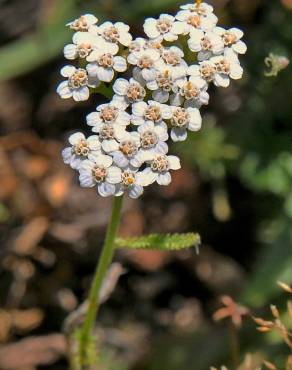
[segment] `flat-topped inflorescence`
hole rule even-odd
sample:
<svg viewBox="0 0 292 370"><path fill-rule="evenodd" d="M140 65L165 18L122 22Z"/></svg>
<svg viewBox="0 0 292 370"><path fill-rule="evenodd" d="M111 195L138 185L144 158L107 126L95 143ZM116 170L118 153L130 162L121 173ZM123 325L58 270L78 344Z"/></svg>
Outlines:
<svg viewBox="0 0 292 370"><path fill-rule="evenodd" d="M69 65L62 68L61 75L67 79L59 84L57 91L61 98L72 98L77 101L87 100L91 94L107 92L111 99L108 103L99 105L86 119L94 134L87 138L81 133L72 134L69 139L71 146L63 150L64 162L79 172L80 185L84 187L96 187L99 194L103 196L119 196L126 192L132 198L138 198L143 192L143 188L155 182L161 185L168 185L171 181L171 171L177 170L181 167L179 158L168 154L168 140L177 141L186 141L188 131L199 131L202 124L200 107L209 103L208 89L210 84L222 87L228 87L231 79L241 79L243 72L238 56L246 52L246 45L242 40L243 32L236 28L226 29L217 26L218 19L209 4L199 2L182 5L176 15L162 14L157 18L146 18L144 25L145 38L139 37L133 40L129 26L121 22L112 23L108 21L99 25L98 20L94 15L86 14L67 24L74 32L71 44L64 46L64 57L72 62L77 61L77 66Z"/></svg>

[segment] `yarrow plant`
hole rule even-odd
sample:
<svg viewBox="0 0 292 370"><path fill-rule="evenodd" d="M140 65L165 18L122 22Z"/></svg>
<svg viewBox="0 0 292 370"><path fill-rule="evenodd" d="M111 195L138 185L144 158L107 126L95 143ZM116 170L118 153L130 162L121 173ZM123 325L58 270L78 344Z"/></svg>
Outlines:
<svg viewBox="0 0 292 370"><path fill-rule="evenodd" d="M177 156L169 154L169 141L183 141L187 139L188 132L200 130L202 123L200 107L209 103L209 85L228 87L231 79L241 79L243 72L238 55L246 53L246 46L242 40L243 32L236 28L226 29L217 26L218 19L213 12L213 7L200 1L194 3L183 5L176 15L162 14L157 18L149 18L145 20L144 29L146 36L133 39L128 25L121 22L114 23L107 21L101 24L94 15L86 14L66 25L74 32L71 43L64 47L64 56L72 63L61 68L61 75L66 79L59 84L57 91L62 99L72 98L76 101L86 101L91 94L102 94L110 100L105 104L99 104L94 112L87 115L86 121L93 133L87 138L82 132L75 133L69 137L70 146L64 149L62 153L64 161L79 173L80 186L87 188L95 187L102 197L114 196L113 212L106 239L89 299L89 308L82 332L81 342L86 345L98 307L98 293L107 268L112 258L114 242L120 213L122 196L125 192L132 198L138 198L143 194L144 188L156 182L160 185L165 186L171 184L171 173L181 168L180 160Z"/></svg>

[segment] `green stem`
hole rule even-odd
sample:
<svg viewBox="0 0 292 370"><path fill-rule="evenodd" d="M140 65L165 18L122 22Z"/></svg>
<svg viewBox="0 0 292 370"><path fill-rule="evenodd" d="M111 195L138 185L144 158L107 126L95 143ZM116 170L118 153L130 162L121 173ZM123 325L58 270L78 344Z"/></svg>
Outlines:
<svg viewBox="0 0 292 370"><path fill-rule="evenodd" d="M93 330L96 317L99 307L99 298L100 292L105 276L114 254L114 244L118 227L119 226L123 197L122 195L118 197L115 197L113 201L111 218L107 228L105 241L101 255L99 259L91 287L88 300L88 308L84 323L81 329L80 348L80 355L81 363L87 365L87 350Z"/></svg>

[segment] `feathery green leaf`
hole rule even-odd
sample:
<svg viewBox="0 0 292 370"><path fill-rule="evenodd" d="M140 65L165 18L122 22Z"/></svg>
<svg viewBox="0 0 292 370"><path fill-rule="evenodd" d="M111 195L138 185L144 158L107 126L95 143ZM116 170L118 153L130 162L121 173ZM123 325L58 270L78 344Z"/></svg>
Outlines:
<svg viewBox="0 0 292 370"><path fill-rule="evenodd" d="M115 242L116 248L144 249L155 250L161 250L170 251L193 247L198 247L201 241L199 235L195 233L185 233L183 234L152 234L144 236L138 237L121 238L117 238Z"/></svg>

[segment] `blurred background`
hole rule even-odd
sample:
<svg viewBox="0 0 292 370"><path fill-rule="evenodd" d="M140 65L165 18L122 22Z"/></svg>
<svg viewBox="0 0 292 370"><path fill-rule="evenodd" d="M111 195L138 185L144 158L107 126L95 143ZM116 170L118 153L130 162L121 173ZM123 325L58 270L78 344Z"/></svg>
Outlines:
<svg viewBox="0 0 292 370"><path fill-rule="evenodd" d="M211 104L203 110L203 128L186 142L171 149L182 157L183 169L173 174L173 183L168 187L151 186L138 201L126 200L120 234L124 236L139 235L152 232L199 232L202 239L200 254L191 251L176 253L120 251L116 257L126 270L106 305L102 307L98 324L101 347L105 346L98 369L128 370L207 370L211 365L232 364L228 320L215 324L212 315L220 306L220 295L228 295L251 309L252 314L267 314L270 302L284 306L285 300L276 284L277 280L292 283L292 79L291 66L272 79L266 77L264 60L270 52L291 57L292 45L292 0L209 0L215 6L220 25L241 27L244 31L249 53L241 59L245 72L243 80L234 83L227 89L211 89ZM0 0L0 179L0 370L69 369L64 355L66 345L62 330L63 321L85 298L102 243L110 209L110 200L97 197L94 190L80 189L75 172L63 165L60 152L69 134L76 130L86 131L85 116L104 100L93 96L88 102L76 104L73 100L61 100L54 91L60 79L59 70L65 63L62 53L63 46L70 41L71 33L64 25L85 12L92 12L101 20L120 20L130 24L133 35L142 35L143 19L148 16L157 16L162 12L176 12L181 3L175 0L83 0ZM241 359L246 352L256 352L280 362L288 353L277 337L257 335L253 321L247 318L239 334Z"/></svg>

